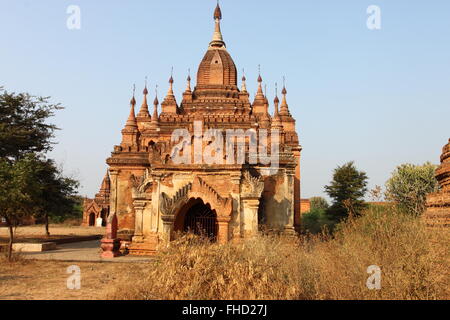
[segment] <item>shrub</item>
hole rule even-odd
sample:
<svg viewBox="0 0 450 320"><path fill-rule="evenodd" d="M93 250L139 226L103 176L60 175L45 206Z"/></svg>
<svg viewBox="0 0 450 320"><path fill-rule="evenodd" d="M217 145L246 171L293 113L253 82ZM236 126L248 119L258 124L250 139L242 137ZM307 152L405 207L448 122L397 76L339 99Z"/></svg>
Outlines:
<svg viewBox="0 0 450 320"><path fill-rule="evenodd" d="M321 197L312 197L310 200L310 202L311 210L318 209L325 210L329 208L329 204L328 204L327 200Z"/></svg>
<svg viewBox="0 0 450 320"><path fill-rule="evenodd" d="M398 167L393 173L391 178L386 183L386 196L388 200L397 202L402 209L411 214L419 216L424 212L426 205L426 198L427 194L437 191L438 185L435 175L436 166L430 163L426 163L423 165L419 165L405 164Z"/></svg>
<svg viewBox="0 0 450 320"><path fill-rule="evenodd" d="M330 219L325 209L315 208L312 207L310 211L302 215L301 226L302 224L302 231L306 233L317 234L325 230L330 231L334 230L335 222L331 219Z"/></svg>

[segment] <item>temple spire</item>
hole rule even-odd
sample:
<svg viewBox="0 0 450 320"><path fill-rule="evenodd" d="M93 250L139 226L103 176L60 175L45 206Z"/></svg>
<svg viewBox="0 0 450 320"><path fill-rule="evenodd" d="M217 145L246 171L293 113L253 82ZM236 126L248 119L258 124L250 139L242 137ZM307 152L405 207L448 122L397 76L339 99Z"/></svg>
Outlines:
<svg viewBox="0 0 450 320"><path fill-rule="evenodd" d="M155 95L154 106L154 110L152 118L152 123L158 123L158 108L159 102L158 97L158 93L157 89L158 87L156 84Z"/></svg>
<svg viewBox="0 0 450 320"><path fill-rule="evenodd" d="M245 71L243 68L242 86L241 91L243 92L247 92L246 82Z"/></svg>
<svg viewBox="0 0 450 320"><path fill-rule="evenodd" d="M148 96L147 81L147 77L145 77L145 86L143 92L144 97L142 105L140 110L137 116L139 118L150 117L149 111L148 109L147 94Z"/></svg>
<svg viewBox="0 0 450 320"><path fill-rule="evenodd" d="M131 107L130 109L130 113L126 123L125 128L134 129L132 128L137 128L137 123L135 115L135 107L136 103L135 96L135 84L133 87L133 96L130 102Z"/></svg>
<svg viewBox="0 0 450 320"><path fill-rule="evenodd" d="M110 189L110 184L109 169L107 169L106 173L103 179L100 189L100 191L109 191Z"/></svg>
<svg viewBox="0 0 450 320"><path fill-rule="evenodd" d="M171 70L171 75L169 79L169 89L167 95L170 96L174 96L173 87L174 80L173 77L173 66Z"/></svg>
<svg viewBox="0 0 450 320"><path fill-rule="evenodd" d="M280 114L283 115L289 116L290 114L287 102L287 97L286 99L287 93L285 81L285 77L283 77L283 85L282 94L283 96L281 106Z"/></svg>
<svg viewBox="0 0 450 320"><path fill-rule="evenodd" d="M214 32L212 41L210 43L210 48L219 48L226 47L225 43L223 40L223 35L222 37L220 22L222 18L222 13L220 8L219 1L218 1L214 12L215 30Z"/></svg>
<svg viewBox="0 0 450 320"><path fill-rule="evenodd" d="M275 85L275 95L274 104L275 108L274 113L272 124L272 127L276 129L282 129L283 127L281 119L279 113L279 104L278 91L277 82Z"/></svg>
<svg viewBox="0 0 450 320"><path fill-rule="evenodd" d="M265 96L263 92L262 84L263 80L261 76L260 65L258 67L258 73L259 73L257 81L258 83L258 87L253 104L255 106L262 106L264 105L266 101ZM263 110L259 110L259 111L261 114Z"/></svg>
<svg viewBox="0 0 450 320"><path fill-rule="evenodd" d="M262 84L263 80L261 76L260 65L258 67L258 71L259 75L257 80L258 82L258 87L257 96L260 95L264 96L264 94L262 88Z"/></svg>
<svg viewBox="0 0 450 320"><path fill-rule="evenodd" d="M187 85L186 89L186 93L191 93L191 84L190 69L188 69Z"/></svg>

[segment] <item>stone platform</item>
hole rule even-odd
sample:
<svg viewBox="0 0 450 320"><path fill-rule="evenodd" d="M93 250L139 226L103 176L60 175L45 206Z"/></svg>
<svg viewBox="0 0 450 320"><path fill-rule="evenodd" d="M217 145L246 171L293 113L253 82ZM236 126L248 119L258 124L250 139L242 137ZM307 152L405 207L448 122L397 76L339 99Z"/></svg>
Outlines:
<svg viewBox="0 0 450 320"><path fill-rule="evenodd" d="M97 241L89 241L59 245L57 246L56 250L45 252L26 252L22 253L24 258L29 259L53 261L78 262L111 262L115 263L138 262L149 262L155 260L147 257L140 257L122 256L111 259L104 259L100 257L101 252L100 245L100 241L96 240Z"/></svg>

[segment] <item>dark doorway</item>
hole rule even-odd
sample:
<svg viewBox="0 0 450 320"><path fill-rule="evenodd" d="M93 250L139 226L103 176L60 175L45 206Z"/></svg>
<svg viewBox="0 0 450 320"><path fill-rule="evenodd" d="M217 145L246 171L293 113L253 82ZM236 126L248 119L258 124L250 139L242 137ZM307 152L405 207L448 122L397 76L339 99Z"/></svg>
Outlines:
<svg viewBox="0 0 450 320"><path fill-rule="evenodd" d="M89 226L95 226L95 213L91 212L93 213L90 213L89 218Z"/></svg>
<svg viewBox="0 0 450 320"><path fill-rule="evenodd" d="M212 241L216 241L218 232L217 215L215 211L211 209L209 205L205 205L203 201L200 200L192 205L185 215L184 226L184 231L187 232L192 232L192 233L210 238Z"/></svg>
<svg viewBox="0 0 450 320"><path fill-rule="evenodd" d="M107 213L104 209L101 214L102 222L102 227L105 227L107 222Z"/></svg>

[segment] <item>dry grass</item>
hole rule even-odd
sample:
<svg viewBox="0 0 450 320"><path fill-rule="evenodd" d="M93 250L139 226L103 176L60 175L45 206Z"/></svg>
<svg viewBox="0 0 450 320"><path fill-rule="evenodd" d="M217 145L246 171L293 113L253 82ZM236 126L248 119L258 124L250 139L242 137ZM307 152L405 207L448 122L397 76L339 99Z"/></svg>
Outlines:
<svg viewBox="0 0 450 320"><path fill-rule="evenodd" d="M119 285L106 296L111 299L218 299L222 300L235 299L450 299L449 267L450 257L449 230L427 230L420 220L397 212L394 208L372 208L361 217L342 224L333 238L326 235L297 238L267 236L238 244L218 245L190 236L179 239L161 253L157 262L141 272L124 276ZM382 267L382 290L369 290L366 285L367 269L371 265Z"/></svg>

